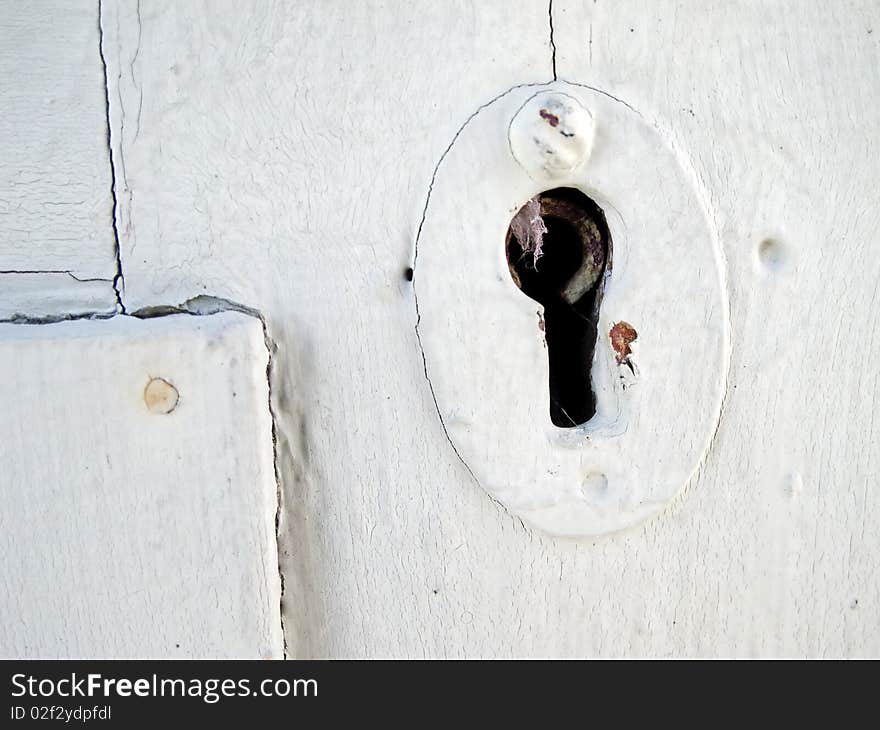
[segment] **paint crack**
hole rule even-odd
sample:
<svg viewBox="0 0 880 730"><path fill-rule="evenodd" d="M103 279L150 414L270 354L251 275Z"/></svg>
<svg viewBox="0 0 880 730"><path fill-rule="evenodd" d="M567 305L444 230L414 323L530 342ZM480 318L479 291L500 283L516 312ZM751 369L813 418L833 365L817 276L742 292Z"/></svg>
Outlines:
<svg viewBox="0 0 880 730"><path fill-rule="evenodd" d="M118 308L123 315L127 313L123 298L125 284L121 256L121 248L117 217L118 213L117 178L112 139L112 128L110 112L110 92L107 62L104 51L103 0L99 0L98 7L99 54L102 66L104 82L106 121L106 136L110 162L112 203L111 220L114 242L114 252L116 272L113 278L113 287L115 294Z"/></svg>
<svg viewBox="0 0 880 730"><path fill-rule="evenodd" d="M411 267L413 274L413 295L416 313L415 333L418 347L422 357L424 373L441 426L448 442L459 460L477 484L482 486L472 469L460 454L450 436L437 400L433 384L428 373L427 361L419 329L421 318L416 286L416 268L419 243L426 218L431 197L438 172L443 162L457 140L469 122L483 110L516 89L541 85L539 84L518 84L507 89L476 108L464 121L459 127L442 153L432 172L424 205L415 238L413 253L413 262Z"/></svg>

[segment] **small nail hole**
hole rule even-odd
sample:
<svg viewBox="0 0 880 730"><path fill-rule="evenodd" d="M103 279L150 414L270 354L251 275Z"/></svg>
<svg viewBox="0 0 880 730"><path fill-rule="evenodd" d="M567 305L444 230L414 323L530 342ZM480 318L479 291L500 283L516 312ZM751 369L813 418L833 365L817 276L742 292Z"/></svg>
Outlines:
<svg viewBox="0 0 880 730"><path fill-rule="evenodd" d="M768 271L777 273L782 271L787 267L788 261L788 253L785 245L776 239L768 238L761 241L758 247L757 254L759 262L764 269Z"/></svg>
<svg viewBox="0 0 880 730"><path fill-rule="evenodd" d="M582 491L585 497L590 500L601 499L607 494L608 486L608 479L606 475L600 472L593 472L586 475L582 484Z"/></svg>

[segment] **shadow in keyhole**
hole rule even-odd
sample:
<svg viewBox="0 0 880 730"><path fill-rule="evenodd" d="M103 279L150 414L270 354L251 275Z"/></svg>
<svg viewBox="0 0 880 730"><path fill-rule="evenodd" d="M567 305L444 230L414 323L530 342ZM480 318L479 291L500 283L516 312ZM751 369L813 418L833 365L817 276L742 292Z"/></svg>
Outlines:
<svg viewBox="0 0 880 730"><path fill-rule="evenodd" d="M591 381L591 367L597 339L597 326L606 272L611 270L611 239L604 213L596 203L581 191L571 188L555 188L541 193L519 211L509 226L506 241L507 258L512 278L524 293L544 306L544 327L549 363L550 419L556 427L570 428L584 424L596 413L596 400ZM536 236L541 238L541 256L535 257Z"/></svg>

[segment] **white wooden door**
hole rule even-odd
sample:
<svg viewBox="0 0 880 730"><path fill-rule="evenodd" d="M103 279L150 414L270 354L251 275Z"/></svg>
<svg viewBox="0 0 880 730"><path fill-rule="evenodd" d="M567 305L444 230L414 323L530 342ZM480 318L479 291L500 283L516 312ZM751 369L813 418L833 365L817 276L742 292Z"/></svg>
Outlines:
<svg viewBox="0 0 880 730"><path fill-rule="evenodd" d="M207 656L382 657L875 655L880 651L878 367L880 51L880 7L871 0L822 3L811 0L555 0L548 2L191 2L106 0L31 4L3 2L0 14L0 303L5 409L2 419L2 656ZM719 256L728 341L718 415L696 471L658 515L608 536L564 540L535 529L492 498L460 455L435 400L415 324L420 271L414 244L426 224L439 241L474 229L454 214L432 220L431 190L460 190L476 229L499 231L499 252L509 218L480 218L510 182L479 161L481 146L467 135L483 123L488 146L505 142L508 121L497 110L529 84L536 89L589 88L644 125L633 145L656 138L696 195ZM668 208L675 195L641 177L615 183L637 211ZM179 405L167 413L151 411L143 389L157 377L178 390ZM649 246L657 229L629 217L633 246ZM621 129L597 115L594 155ZM486 379L486 361L457 361L459 378ZM473 144L474 163L446 177L462 144ZM674 456L684 444L659 429L655 447ZM473 447L488 458L502 450L504 434ZM547 376L513 362L514 375L529 383ZM97 611L109 629L96 633L87 619ZM492 333L514 353L523 340ZM448 296L476 297L478 282ZM671 223L693 214L672 208Z"/></svg>

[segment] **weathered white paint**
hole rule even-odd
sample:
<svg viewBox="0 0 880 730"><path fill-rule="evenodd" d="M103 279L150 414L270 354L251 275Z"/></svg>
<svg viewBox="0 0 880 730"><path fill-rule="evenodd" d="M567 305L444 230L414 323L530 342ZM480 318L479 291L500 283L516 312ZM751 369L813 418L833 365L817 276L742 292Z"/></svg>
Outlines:
<svg viewBox="0 0 880 730"><path fill-rule="evenodd" d="M267 355L260 320L234 311L210 316L181 315L142 320L127 317L40 325L0 324L0 399L5 407L0 423L0 616L0 657L268 657L281 655L280 591L275 536L276 493L266 375ZM167 380L179 393L179 402L166 414L149 408L146 388L155 376Z"/></svg>
<svg viewBox="0 0 880 730"><path fill-rule="evenodd" d="M105 2L104 25L109 78L128 308L176 303L206 292L261 308L278 345L272 378L284 503L281 528L287 638L293 656L799 655L880 654L878 484L878 325L880 190L875 168L880 122L880 12L875 2L615 0L553 0L553 47L547 3L238 3ZM731 368L719 428L704 465L669 509L642 526L600 541L556 541L525 527L475 484L447 442L428 387L414 329L412 286L404 279L435 167L470 114L516 85L552 81L554 64L560 79L600 88L638 111L695 174L726 257L731 317ZM139 645L131 635L119 639L120 653L138 654ZM478 198L482 179L461 181ZM460 362L465 376L482 363Z"/></svg>
<svg viewBox="0 0 880 730"><path fill-rule="evenodd" d="M482 104L518 84L547 82L553 78L546 3L414 3L366 7L345 3L252 5L244 14L223 6L151 4L138 31L129 21L118 67L133 63L143 90L140 135L125 148L129 178L138 175L123 255L131 307L181 300L207 290L263 309L280 348L273 377L286 508L281 534L289 647L293 656L680 654L868 654L880 651L875 573L880 549L874 493L877 473L876 374L865 365L880 354L875 334L877 182L873 164L879 100L876 6L869 3L679 3L625 0L614 3L553 3L556 67L561 78L599 87L635 108L697 173L728 261L732 311L732 369L720 426L707 462L669 510L643 527L597 543L554 541L523 527L475 484L447 442L429 391L415 334L411 285L404 278L434 169L461 126ZM764 238L777 238L786 266L766 268L756 253ZM123 86L122 107L137 109L141 97ZM478 198L485 178L477 176L460 184ZM463 377L482 363L460 362ZM663 200L663 190L650 189L645 198Z"/></svg>
<svg viewBox="0 0 880 730"><path fill-rule="evenodd" d="M114 311L116 300L111 283L116 273L113 229L108 224L112 203L104 75L99 48L99 32L96 2L83 0L30 3L2 0L0 7L0 278L0 319L25 309L52 317L82 311ZM33 272L46 271L48 276L40 281ZM24 280L15 280L13 272L19 271Z"/></svg>
<svg viewBox="0 0 880 730"><path fill-rule="evenodd" d="M563 177L559 169L552 185L581 188L605 210L613 244L613 265L605 282L592 373L598 412L588 423L576 428L558 428L550 422L548 359L541 305L520 292L510 275L504 241L511 217L525 202L547 187L518 165L505 136L495 132L523 110L529 110L555 133L531 101L543 93L531 87L516 89L485 108L466 125L438 169L418 241L414 283L418 302L420 343L424 348L426 369L444 426L458 453L483 487L524 520L558 536L601 535L631 526L662 509L692 476L716 429L727 368L727 318L717 242L689 176L655 130L622 103L590 89L556 84L575 103L590 110L598 126L597 144L589 163ZM617 322L629 322L638 333L630 368L618 361L609 333ZM476 189L466 184L479 179Z"/></svg>

